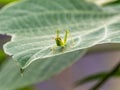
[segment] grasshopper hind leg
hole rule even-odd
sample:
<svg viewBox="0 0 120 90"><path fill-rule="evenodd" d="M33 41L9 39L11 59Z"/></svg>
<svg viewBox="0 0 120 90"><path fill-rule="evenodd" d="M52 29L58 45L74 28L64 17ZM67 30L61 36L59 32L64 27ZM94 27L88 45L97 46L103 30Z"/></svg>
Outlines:
<svg viewBox="0 0 120 90"><path fill-rule="evenodd" d="M54 46L50 49L52 49L52 53L54 54L56 49L58 46Z"/></svg>

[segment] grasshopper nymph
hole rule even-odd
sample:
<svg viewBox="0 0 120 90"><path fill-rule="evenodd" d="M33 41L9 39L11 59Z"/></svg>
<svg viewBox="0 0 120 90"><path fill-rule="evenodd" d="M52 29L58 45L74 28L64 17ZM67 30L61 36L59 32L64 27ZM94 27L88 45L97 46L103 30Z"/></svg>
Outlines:
<svg viewBox="0 0 120 90"><path fill-rule="evenodd" d="M67 40L69 32L69 30L66 30L65 33L64 39L62 39L59 35L59 30L57 30L56 34L57 32L57 34L55 38L56 46L55 45L52 49L53 53L56 47L61 47L62 49L63 50L67 44Z"/></svg>
<svg viewBox="0 0 120 90"><path fill-rule="evenodd" d="M56 45L61 47L65 47L67 43L68 33L69 35L69 30L66 30L65 33L64 39L62 39L59 35L59 30L57 30L57 35L55 39L56 43Z"/></svg>

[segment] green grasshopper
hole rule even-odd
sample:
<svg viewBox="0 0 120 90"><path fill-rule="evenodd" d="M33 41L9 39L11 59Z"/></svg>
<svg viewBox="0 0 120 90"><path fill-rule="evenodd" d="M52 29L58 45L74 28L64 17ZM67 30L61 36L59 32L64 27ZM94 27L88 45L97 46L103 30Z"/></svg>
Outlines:
<svg viewBox="0 0 120 90"><path fill-rule="evenodd" d="M63 40L59 35L59 30L57 30L57 35L55 39L56 43L56 45L61 47L65 47L67 43L68 33L69 35L69 30L66 30L65 35Z"/></svg>
<svg viewBox="0 0 120 90"><path fill-rule="evenodd" d="M69 33L69 30L67 30L65 31L65 35L63 39L61 38L59 34L59 30L56 31L57 34L55 39L56 45L56 46L52 48L53 52L56 47L61 47L62 49L63 52L66 45L67 45L67 41Z"/></svg>
<svg viewBox="0 0 120 90"><path fill-rule="evenodd" d="M65 33L64 38L62 39L59 34L59 30L56 31L57 34L55 38L56 46L52 48L53 53L55 50L55 48L59 47L63 48L62 49L63 52L65 48L66 45L67 47L67 43L68 37L70 34L69 30L66 30ZM74 41L72 40L73 46L74 45ZM71 40L72 38L71 36Z"/></svg>

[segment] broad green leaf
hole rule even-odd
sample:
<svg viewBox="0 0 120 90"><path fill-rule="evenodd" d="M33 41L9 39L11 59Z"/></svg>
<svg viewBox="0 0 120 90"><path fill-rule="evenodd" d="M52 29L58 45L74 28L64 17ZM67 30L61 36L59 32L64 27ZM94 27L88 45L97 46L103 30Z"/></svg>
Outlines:
<svg viewBox="0 0 120 90"><path fill-rule="evenodd" d="M102 41L105 43L120 43L120 15L116 16L116 18L112 18L113 21L117 21L115 22L111 25L108 25L107 30L108 28L107 36L105 40ZM118 13L120 9L120 5L120 1L118 1L119 3L115 4L111 4L107 6L105 6L102 8L106 11L113 12L114 13Z"/></svg>
<svg viewBox="0 0 120 90"><path fill-rule="evenodd" d="M19 2L7 6L3 8L0 14L0 33L3 34L11 35L12 36L12 40L5 45L4 49L7 54L12 55L14 60L16 60L21 68L26 68L31 62L45 58L47 58L66 53L71 52L75 53L76 50L84 49L101 43L106 43L111 40L109 36L114 33L113 32L114 29L110 30L106 27L110 26L108 27L114 26L115 23L118 24L120 17L119 18L120 13L118 12L105 11L102 7L99 7L91 3L86 2L83 0L84 1L76 0L27 0ZM56 30L59 29L63 38L65 31L66 30L70 30L71 35L69 35L67 45L63 50L58 47L54 50L54 54L52 50L52 49L55 45L55 40L52 38L56 36Z"/></svg>
<svg viewBox="0 0 120 90"><path fill-rule="evenodd" d="M83 56L85 52L86 51L82 50L80 51L76 51L73 55L72 52L57 56L46 59L37 60L37 61L32 64L27 68L23 74L23 77L20 76L19 68L17 68L16 63L11 60L11 59L5 62L2 66L2 68L0 72L0 90L16 90L16 88L20 88L26 86L46 80L51 77L55 76L55 75L71 65L75 62L79 60L79 58Z"/></svg>
<svg viewBox="0 0 120 90"><path fill-rule="evenodd" d="M75 86L78 86L86 83L100 79L104 78L108 73L109 72L102 72L100 73L94 74L86 77L80 80L78 80L75 82ZM116 72L113 76L114 77L120 77L120 71Z"/></svg>

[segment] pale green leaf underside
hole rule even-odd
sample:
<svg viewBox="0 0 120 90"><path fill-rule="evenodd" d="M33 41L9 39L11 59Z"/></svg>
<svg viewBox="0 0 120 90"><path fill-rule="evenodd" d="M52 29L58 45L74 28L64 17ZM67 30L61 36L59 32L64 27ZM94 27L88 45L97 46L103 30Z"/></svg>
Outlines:
<svg viewBox="0 0 120 90"><path fill-rule="evenodd" d="M12 4L2 9L0 16L0 33L5 34L11 35L13 36L11 41L4 46L4 49L7 54L12 55L13 55L13 59L17 61L21 68L25 68L33 61L58 55L65 53L70 52L81 49L83 49L96 45L96 44L110 42L108 43L114 42L113 38L110 38L115 36L115 32L116 33L118 34L119 30L119 21L120 19L119 12L116 12L106 11L99 7L93 4L78 0L28 0L21 2ZM55 54L51 49L55 46L55 42L54 38L56 35L56 31L58 28L61 32L61 36L63 37L66 29L70 30L71 36L68 37L68 42L66 48L62 51L59 47L54 50ZM118 27L115 27L114 23L118 25ZM114 33L112 31L116 30ZM71 42L74 41L74 44ZM108 28L111 27L113 28ZM117 40L119 39L114 39Z"/></svg>
<svg viewBox="0 0 120 90"><path fill-rule="evenodd" d="M23 74L23 77L20 76L19 68L16 68L16 64L13 60L5 61L7 62L2 65L2 68L0 72L0 90L16 90L16 88L18 88L33 84L46 80L51 77L55 76L55 75L63 70L72 64L79 60L79 58L83 56L85 52L85 50L80 50L82 51L78 50L80 51L76 51L73 55L71 51L71 53L66 53L66 54L53 57L52 57L48 59L44 59L38 60L29 66L29 68L27 68ZM65 59L62 58L64 57Z"/></svg>

